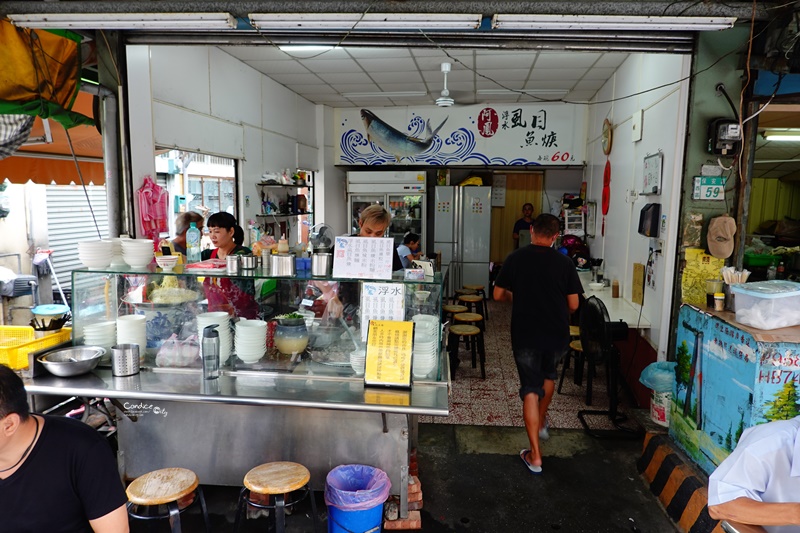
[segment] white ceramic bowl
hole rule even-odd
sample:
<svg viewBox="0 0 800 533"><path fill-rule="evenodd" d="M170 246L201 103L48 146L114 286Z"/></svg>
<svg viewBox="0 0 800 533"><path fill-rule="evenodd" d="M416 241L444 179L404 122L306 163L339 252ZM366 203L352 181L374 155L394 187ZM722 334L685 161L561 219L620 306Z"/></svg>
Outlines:
<svg viewBox="0 0 800 533"><path fill-rule="evenodd" d="M589 288L594 291L599 291L603 289L604 288L604 284L600 282L592 282L590 283L589 284Z"/></svg>
<svg viewBox="0 0 800 533"><path fill-rule="evenodd" d="M177 264L178 260L178 256L156 256L156 262L163 270L167 271L172 269Z"/></svg>

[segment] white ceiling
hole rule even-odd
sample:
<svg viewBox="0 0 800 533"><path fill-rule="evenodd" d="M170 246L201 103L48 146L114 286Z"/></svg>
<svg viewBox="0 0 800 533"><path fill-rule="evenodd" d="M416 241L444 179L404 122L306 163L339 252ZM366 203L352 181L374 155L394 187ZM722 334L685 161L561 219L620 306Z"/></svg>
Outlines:
<svg viewBox="0 0 800 533"><path fill-rule="evenodd" d="M452 70L448 75L448 89L456 104L532 102L542 100L589 101L629 55L621 52L561 52L506 50L448 50L449 58L442 49L345 47L322 51L283 51L273 46L220 46L221 49L314 103L338 107L432 105L439 96L443 85L442 62L451 62ZM343 97L348 93L376 93L420 90L427 95L414 97ZM519 90L564 91L560 94L542 93L532 96L518 93L482 95L475 92L482 89L506 89Z"/></svg>

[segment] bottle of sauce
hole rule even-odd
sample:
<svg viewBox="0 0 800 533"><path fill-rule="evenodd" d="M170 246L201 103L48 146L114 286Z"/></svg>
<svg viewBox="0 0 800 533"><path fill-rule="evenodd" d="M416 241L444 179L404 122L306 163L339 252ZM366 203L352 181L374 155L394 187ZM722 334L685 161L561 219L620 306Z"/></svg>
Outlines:
<svg viewBox="0 0 800 533"><path fill-rule="evenodd" d="M278 242L277 249L277 253L281 254L285 254L289 252L289 247L287 239L283 235L282 237Z"/></svg>
<svg viewBox="0 0 800 533"><path fill-rule="evenodd" d="M620 294L619 293L620 288L618 279L614 279L611 284L612 290L612 298L619 298Z"/></svg>
<svg viewBox="0 0 800 533"><path fill-rule="evenodd" d="M781 261L778 265L776 271L776 279L780 280L785 279L785 266L783 262Z"/></svg>

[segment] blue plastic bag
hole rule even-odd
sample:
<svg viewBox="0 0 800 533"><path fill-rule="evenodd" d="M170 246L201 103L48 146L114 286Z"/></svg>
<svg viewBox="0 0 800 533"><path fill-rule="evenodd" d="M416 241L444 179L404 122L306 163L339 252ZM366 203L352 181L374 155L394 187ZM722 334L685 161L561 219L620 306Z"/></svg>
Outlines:
<svg viewBox="0 0 800 533"><path fill-rule="evenodd" d="M675 372L676 362L661 361L652 363L643 370L640 376L639 381L647 387L657 392L672 392L675 379Z"/></svg>
<svg viewBox="0 0 800 533"><path fill-rule="evenodd" d="M367 465L352 464L348 465L340 465L329 472L326 478L326 484L324 495L326 504L343 510L352 511L367 510L385 502L391 489L391 482L387 474L380 469Z"/></svg>

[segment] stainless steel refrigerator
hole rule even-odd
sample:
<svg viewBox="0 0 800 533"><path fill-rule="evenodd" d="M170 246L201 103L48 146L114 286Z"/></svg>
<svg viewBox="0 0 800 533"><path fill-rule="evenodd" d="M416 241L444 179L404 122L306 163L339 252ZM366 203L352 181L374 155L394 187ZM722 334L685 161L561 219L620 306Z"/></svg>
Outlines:
<svg viewBox="0 0 800 533"><path fill-rule="evenodd" d="M490 239L491 235L491 187L457 186L436 186L435 193L434 250L442 253L442 265L450 265L450 286L447 293L452 294L452 290L467 284L480 284L489 290Z"/></svg>
<svg viewBox="0 0 800 533"><path fill-rule="evenodd" d="M425 173L413 171L359 171L347 173L347 183L349 206L349 220L350 233L358 233L358 220L361 211L370 204L379 203L392 213L392 221L387 231L387 236L394 238L396 246L401 244L405 233L412 232L418 234L422 237L424 248L426 231L426 208Z"/></svg>

